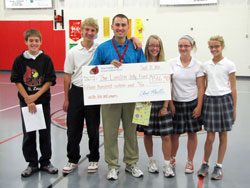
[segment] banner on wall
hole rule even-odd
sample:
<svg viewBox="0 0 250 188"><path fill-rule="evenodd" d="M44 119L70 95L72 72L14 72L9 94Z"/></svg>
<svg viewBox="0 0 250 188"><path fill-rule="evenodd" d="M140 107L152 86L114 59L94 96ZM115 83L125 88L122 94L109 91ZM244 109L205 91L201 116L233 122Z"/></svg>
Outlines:
<svg viewBox="0 0 250 188"><path fill-rule="evenodd" d="M218 0L160 0L160 5L193 5L197 4L195 5L200 4L216 4Z"/></svg>
<svg viewBox="0 0 250 188"><path fill-rule="evenodd" d="M81 20L69 20L69 38L74 41L76 42L77 41L80 39L81 39Z"/></svg>
<svg viewBox="0 0 250 188"><path fill-rule="evenodd" d="M18 9L23 8L52 8L52 0L5 0L5 8L9 8L13 9L18 8Z"/></svg>

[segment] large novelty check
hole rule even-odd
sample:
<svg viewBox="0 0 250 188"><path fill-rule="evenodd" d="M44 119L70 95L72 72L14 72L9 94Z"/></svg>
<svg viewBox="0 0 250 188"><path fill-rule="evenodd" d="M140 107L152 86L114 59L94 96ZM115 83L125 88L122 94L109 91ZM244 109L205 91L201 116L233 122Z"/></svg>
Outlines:
<svg viewBox="0 0 250 188"><path fill-rule="evenodd" d="M119 103L140 102L150 101L171 100L170 74L171 72L168 63L164 62L155 62L151 63L142 63L124 64L118 68L112 65L85 66L82 68L84 95L84 105L105 104Z"/></svg>

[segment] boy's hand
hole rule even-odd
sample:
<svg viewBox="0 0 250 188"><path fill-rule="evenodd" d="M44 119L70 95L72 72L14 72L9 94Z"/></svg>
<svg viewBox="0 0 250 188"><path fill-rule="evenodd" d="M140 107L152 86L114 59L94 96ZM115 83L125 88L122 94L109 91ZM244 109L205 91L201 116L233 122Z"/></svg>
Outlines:
<svg viewBox="0 0 250 188"><path fill-rule="evenodd" d="M65 111L66 113L68 109L69 101L67 100L65 100L63 106L64 113Z"/></svg>
<svg viewBox="0 0 250 188"><path fill-rule="evenodd" d="M36 105L35 103L32 103L28 104L28 106L29 112L33 114L37 112Z"/></svg>
<svg viewBox="0 0 250 188"><path fill-rule="evenodd" d="M37 99L38 97L34 94L32 95L30 95L24 98L24 99L26 103L27 104L34 103Z"/></svg>

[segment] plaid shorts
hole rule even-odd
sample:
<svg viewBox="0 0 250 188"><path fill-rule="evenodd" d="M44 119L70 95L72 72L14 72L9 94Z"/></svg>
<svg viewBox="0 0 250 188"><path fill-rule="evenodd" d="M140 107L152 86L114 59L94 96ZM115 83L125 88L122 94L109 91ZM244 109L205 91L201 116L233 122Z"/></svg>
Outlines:
<svg viewBox="0 0 250 188"><path fill-rule="evenodd" d="M201 130L202 128L202 121L201 117L195 118L192 117L193 110L194 110L197 105L197 99L194 100L189 102L179 102L173 101L175 108L175 114L173 118L173 126L174 124L173 134L182 134L186 132L191 133L195 133Z"/></svg>
<svg viewBox="0 0 250 188"><path fill-rule="evenodd" d="M233 114L234 112L233 107L233 103L231 94L225 94L227 95L219 96L204 96L203 105L203 113L204 129L208 132L216 132L231 131L232 127L234 123Z"/></svg>
<svg viewBox="0 0 250 188"><path fill-rule="evenodd" d="M150 117L149 126L137 125L137 131L142 132L144 132L145 135L166 136L172 134L173 128L172 119L170 111L168 109L168 114L165 116L163 116L159 117L158 114L160 110L163 106L164 101L155 101L157 102L152 102L151 112Z"/></svg>

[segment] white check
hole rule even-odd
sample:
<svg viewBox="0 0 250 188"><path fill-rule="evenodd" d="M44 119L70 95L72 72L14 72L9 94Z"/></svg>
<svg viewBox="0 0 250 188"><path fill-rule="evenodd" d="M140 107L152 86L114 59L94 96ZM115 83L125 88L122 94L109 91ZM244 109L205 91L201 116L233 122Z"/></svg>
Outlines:
<svg viewBox="0 0 250 188"><path fill-rule="evenodd" d="M168 63L164 62L153 62L151 63L141 63L123 64L121 67L117 68L113 65L84 66L82 69L83 80L84 100L85 105L103 104L124 103L136 102L155 101L170 100L171 98L170 75L171 71Z"/></svg>

